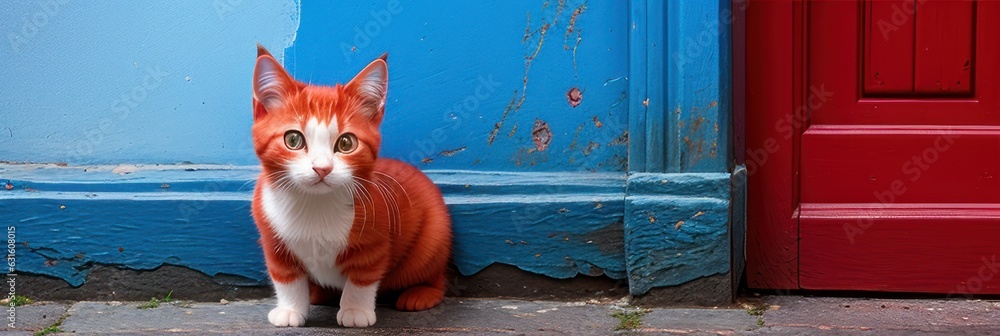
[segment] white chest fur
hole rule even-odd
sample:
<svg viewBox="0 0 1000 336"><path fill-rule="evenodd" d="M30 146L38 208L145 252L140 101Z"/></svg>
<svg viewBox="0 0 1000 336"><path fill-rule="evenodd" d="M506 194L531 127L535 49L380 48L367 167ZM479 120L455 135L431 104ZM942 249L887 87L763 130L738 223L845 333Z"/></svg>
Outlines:
<svg viewBox="0 0 1000 336"><path fill-rule="evenodd" d="M337 256L346 248L349 234L354 218L353 197L348 190L338 191L325 195L317 195L301 194L293 191L274 190L265 186L262 191L262 208L274 231L285 245L301 262L313 281L326 287L343 288L346 281L336 263Z"/></svg>

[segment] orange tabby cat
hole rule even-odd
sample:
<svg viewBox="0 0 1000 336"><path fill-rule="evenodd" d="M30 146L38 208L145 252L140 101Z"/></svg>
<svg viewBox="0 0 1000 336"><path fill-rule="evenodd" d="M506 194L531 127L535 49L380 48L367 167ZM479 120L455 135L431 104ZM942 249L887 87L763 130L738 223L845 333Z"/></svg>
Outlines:
<svg viewBox="0 0 1000 336"><path fill-rule="evenodd" d="M440 190L415 167L399 161L377 157L381 141L379 127L383 117L388 81L385 55L373 61L348 83L331 87L308 85L294 80L263 47L259 46L253 85L254 122L252 129L255 150L262 164L252 203L253 216L259 231L268 270L276 291L278 305L267 316L275 326L303 326L308 316L309 305L334 299L337 292L341 292L337 321L341 326L366 327L375 323L375 297L379 291L403 290L395 305L397 309L411 311L428 309L441 303L445 287L445 273L451 247L450 218Z"/></svg>

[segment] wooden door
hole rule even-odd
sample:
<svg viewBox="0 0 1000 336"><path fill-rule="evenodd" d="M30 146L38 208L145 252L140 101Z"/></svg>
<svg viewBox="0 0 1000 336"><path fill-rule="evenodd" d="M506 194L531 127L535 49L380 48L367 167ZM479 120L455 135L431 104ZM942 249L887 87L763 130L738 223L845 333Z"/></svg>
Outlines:
<svg viewBox="0 0 1000 336"><path fill-rule="evenodd" d="M866 290L968 294L1000 293L1000 263L995 262L1000 250L1000 100L997 42L1000 38L1000 3L987 1L909 0L905 1L817 1L786 3L757 2L762 8L748 12L747 46L755 45L754 38L774 44L789 62L781 72L753 79L755 63L765 63L767 50L748 50L747 161L760 156L761 148L772 158L750 177L750 188L771 189L750 194L748 277L752 287L836 290ZM765 13L780 14L781 23L765 22ZM769 79L783 84L755 82ZM779 32L782 24L791 32ZM750 123L756 116L764 122Z"/></svg>

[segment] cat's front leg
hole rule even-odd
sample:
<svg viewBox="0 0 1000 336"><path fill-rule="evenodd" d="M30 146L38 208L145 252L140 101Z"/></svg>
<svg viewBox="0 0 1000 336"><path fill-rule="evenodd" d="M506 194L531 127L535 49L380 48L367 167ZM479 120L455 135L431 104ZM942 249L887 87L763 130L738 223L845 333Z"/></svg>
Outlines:
<svg viewBox="0 0 1000 336"><path fill-rule="evenodd" d="M375 307L375 300L379 282L375 282L365 286L356 285L353 281L349 280L346 283L342 293L340 305L340 310L337 315L337 320L339 325L347 327L367 327L372 325L376 322Z"/></svg>
<svg viewBox="0 0 1000 336"><path fill-rule="evenodd" d="M278 303L276 308L272 309L268 315L268 319L273 325L281 327L289 326L292 327L299 327L305 325L305 321L308 316L309 302L310 302L308 281L305 276L300 276L299 278L290 282L284 283L272 280L275 288Z"/></svg>

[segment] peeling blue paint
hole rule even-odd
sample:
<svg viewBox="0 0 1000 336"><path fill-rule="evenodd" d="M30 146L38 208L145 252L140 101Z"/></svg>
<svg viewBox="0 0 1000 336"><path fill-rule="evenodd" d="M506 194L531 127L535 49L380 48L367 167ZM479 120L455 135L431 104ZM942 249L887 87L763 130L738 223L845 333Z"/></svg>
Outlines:
<svg viewBox="0 0 1000 336"><path fill-rule="evenodd" d="M656 287L679 285L699 278L729 272L731 253L729 228L730 204L730 173L703 173L699 174L644 174L638 179L629 181L629 194L625 203L625 244L630 292L634 295L641 295Z"/></svg>
<svg viewBox="0 0 1000 336"><path fill-rule="evenodd" d="M89 269L97 264L148 271L165 264L189 267L230 284L267 284L267 278L255 227L250 216L249 202L258 170L252 167L190 166L96 167L87 168L28 165L0 165L0 180L11 182L13 190L0 190L0 211L18 231L18 272L56 276L77 287L85 282ZM429 175L441 188L451 211L455 238L454 261L462 274L471 275L496 262L557 278L567 278L582 274L625 278L623 223L625 176L611 173L481 173L466 171L429 171Z"/></svg>
<svg viewBox="0 0 1000 336"><path fill-rule="evenodd" d="M631 294L643 295L653 288L680 285L700 278L729 272L732 266L730 215L732 188L730 180L731 148L730 26L732 15L729 1L674 1L630 0L631 31L629 119L629 176L625 210L625 253Z"/></svg>

